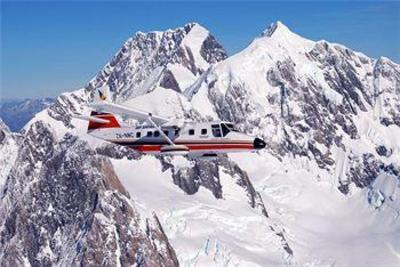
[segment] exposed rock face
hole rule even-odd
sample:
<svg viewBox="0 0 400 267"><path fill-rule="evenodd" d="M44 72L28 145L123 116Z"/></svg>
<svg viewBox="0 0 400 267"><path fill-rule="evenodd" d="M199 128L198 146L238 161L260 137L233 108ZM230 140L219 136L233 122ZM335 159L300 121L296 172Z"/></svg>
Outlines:
<svg viewBox="0 0 400 267"><path fill-rule="evenodd" d="M264 137L268 145L266 154L282 162L306 161L307 175L313 178L315 173L333 177L334 185L344 194L351 194L352 185L361 188L374 188L368 196L370 203L380 207L384 201L393 202L395 193L384 195L374 183L377 178L385 175L398 177L400 172L398 144L392 133L397 133L400 121L400 66L384 58L374 60L341 46L323 41L315 42L303 39L279 22L272 25L244 51L227 59L224 49L206 29L195 23L173 30L162 32L138 33L127 41L122 48L86 88L61 95L50 107L34 116L21 133L13 135L0 120L0 187L1 191L0 216L5 219L0 223L0 264L5 266L28 264L35 266L66 265L178 266L178 257L163 228L166 218L154 213L149 219L137 209L117 174L116 162L126 158L135 163L147 158L127 148L86 139L85 128L70 118L73 113L86 113L85 104L91 101L97 88L107 86L112 90L114 101L134 104L136 99L154 104L154 96L165 96L168 101L160 102L160 110L172 110L183 118L195 120L218 119L236 122L241 131ZM257 234L267 236L268 245L285 265L296 264L296 236L276 218L283 211L272 206L238 163L227 157L209 161L198 159L179 164L169 157L157 157L156 163L161 162L160 173L189 195L200 194L202 187L211 192L211 200L224 201L225 193L231 189L240 196L233 201L246 203L243 207L253 217L230 221L229 217L223 223L235 229L225 229L230 238L248 227L261 227ZM231 261L231 252L222 253L216 240L214 262L226 264ZM144 177L140 181L146 183L147 173L131 173ZM209 250L209 236L203 250L209 256ZM178 221L175 227L187 228L185 222ZM171 218L175 208L169 207L169 211ZM215 208L214 213L222 212ZM256 246L252 243L246 248Z"/></svg>
<svg viewBox="0 0 400 267"><path fill-rule="evenodd" d="M400 87L398 83L400 79L400 69L399 65L393 62L386 58L380 57L375 63L373 71L374 83L374 94L376 106L380 109L378 109L379 118L382 124L388 126L394 124L400 127L400 117L399 112L400 108L399 103Z"/></svg>
<svg viewBox="0 0 400 267"><path fill-rule="evenodd" d="M41 120L46 119L54 120L57 124L61 122L63 124L62 129L69 130L73 129L74 127L71 123L71 115L75 113L83 113L88 110L84 106L93 99L94 92L85 89L81 89L76 91L61 94L60 96L56 98L54 103L48 108L44 110L41 113L37 113L43 115L38 118L34 117L28 124L26 127L29 128L29 124L37 120Z"/></svg>
<svg viewBox="0 0 400 267"><path fill-rule="evenodd" d="M120 159L124 158L125 157L131 160L139 159L143 155L131 149L119 145L113 144L109 143L111 144L105 144L102 146L96 148L96 152L99 154L109 158Z"/></svg>
<svg viewBox="0 0 400 267"><path fill-rule="evenodd" d="M173 180L176 185L177 185L188 194L194 194L198 191L200 186L202 186L210 190L216 198L222 198L222 189L221 185L219 181L219 167L215 161L195 160L191 161L189 166L185 167L175 167L171 161L171 157L160 157L164 170L171 169Z"/></svg>
<svg viewBox="0 0 400 267"><path fill-rule="evenodd" d="M10 154L7 158L2 156L1 186L4 193L0 204L0 213L3 218L0 234L1 238L0 259L2 265L20 265L29 263L34 266L47 266L55 264L68 265L101 265L178 266L178 259L166 236L156 215L149 219L141 219L129 195L119 181L108 158L118 159L125 157L134 160L142 157L136 153L120 146L102 144L94 150L86 143L78 139L76 125L72 123L71 117L72 113L84 113L88 110L84 105L91 101L96 88L104 85L104 79L120 101L131 95L137 96L151 91L154 86L163 86L180 92L183 78L176 75L183 68L190 73L189 78L194 79L208 68L209 64L225 58L225 52L206 29L197 24L189 24L182 28L165 32L139 33L125 43L123 48L87 88L63 94L49 107L35 116L25 127L17 145L15 140L17 136L10 133L5 125L1 121L1 151ZM146 90L140 91L146 81L150 84Z"/></svg>
<svg viewBox="0 0 400 267"><path fill-rule="evenodd" d="M202 186L210 190L217 199L222 198L222 186L220 182L220 176L222 171L230 175L235 182L246 190L249 201L249 205L253 208L259 209L267 218L268 216L266 209L262 200L251 183L248 176L237 164L225 157L207 160L201 159L192 159L188 165L183 167L174 165L171 157L167 157L161 156L160 159L163 166L163 171L167 170L171 170L174 183L180 187L186 194L194 194L198 191L200 186Z"/></svg>
<svg viewBox="0 0 400 267"><path fill-rule="evenodd" d="M0 119L0 164L1 168L0 173L0 198L2 195L3 187L5 183L9 173L15 163L17 156L19 147L18 146L21 137L17 134L12 133L4 122Z"/></svg>
<svg viewBox="0 0 400 267"><path fill-rule="evenodd" d="M130 265L137 264L143 266L178 266L177 259L160 225L156 224L146 230L140 226L141 220L128 195L113 171L111 163L105 158L96 154L74 136L68 134L57 144L52 134L40 121L32 125L23 141L16 163L11 171L6 183L0 209L2 219L0 257L3 266L20 265L28 262L33 266L49 266L54 264L71 265L81 264L86 265ZM151 237L148 231L158 233L156 237Z"/></svg>
<svg viewBox="0 0 400 267"><path fill-rule="evenodd" d="M127 41L111 61L90 83L88 88L92 89L107 85L115 95L118 101L144 94L151 91L157 86L172 89L179 92L185 90L185 85L189 86L192 82L212 64L222 60L227 57L226 53L222 47L208 31L200 25L196 23L190 23L181 28L170 30L163 32L138 33Z"/></svg>
<svg viewBox="0 0 400 267"><path fill-rule="evenodd" d="M267 210L259 193L254 188L246 172L245 172L235 163L226 157L210 160L197 159L191 160L189 166L182 167L174 165L170 157L160 157L163 167L163 171L170 169L172 173L173 181L177 185L188 194L195 194L201 185L211 191L215 197L218 199L223 197L223 188L220 181L222 173L226 173L240 186L247 192L248 202L251 207L267 218L269 225L269 229L280 238L282 247L288 256L293 256L293 252L285 237L285 230L280 227L275 223L269 221Z"/></svg>
<svg viewBox="0 0 400 267"><path fill-rule="evenodd" d="M56 120L62 122L67 128L72 129L71 118L72 113L81 113L87 111L83 106L93 100L96 89L105 86L109 86L115 101L122 102L131 98L145 94L159 87L170 89L181 92L191 85L210 65L226 58L226 52L215 39L210 32L197 23L190 23L181 28L161 32L137 33L131 38L127 40L121 49L113 58L89 83L85 88L72 92L65 93L58 97L53 104L44 112Z"/></svg>
<svg viewBox="0 0 400 267"><path fill-rule="evenodd" d="M226 58L228 56L227 55L224 49L216 40L213 35L208 35L206 39L204 41L201 46L200 54L207 62L211 64L216 63Z"/></svg>
<svg viewBox="0 0 400 267"><path fill-rule="evenodd" d="M255 134L263 135L267 142L269 152L279 158L288 156L303 157L316 162L320 168L332 173L336 168L339 160L333 151L341 150L347 154L354 150L357 142L373 142L379 149L372 149L368 152L347 157L350 162L347 166L357 165L357 169L370 169L376 171L357 173L351 169L343 170L344 175L340 177L340 190L345 193L349 184L353 183L359 187L368 186L376 176L388 163L383 163L385 157L395 150L396 144L384 142L391 130L375 130L380 127L397 125L400 112L399 102L400 66L384 58L374 60L340 45L332 44L325 41L314 42L304 39L293 33L282 23L278 22L269 28L245 50L216 65L193 87L186 91L186 95L190 98L195 108L199 108L200 97L206 95L213 110L221 120L235 121L242 130ZM372 141L365 133L369 126L380 135ZM365 164L365 158L369 159L369 168Z"/></svg>

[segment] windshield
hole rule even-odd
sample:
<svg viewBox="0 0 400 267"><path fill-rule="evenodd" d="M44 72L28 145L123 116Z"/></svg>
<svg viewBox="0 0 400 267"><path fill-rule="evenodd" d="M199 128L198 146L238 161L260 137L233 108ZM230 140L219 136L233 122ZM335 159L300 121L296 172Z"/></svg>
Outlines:
<svg viewBox="0 0 400 267"><path fill-rule="evenodd" d="M226 136L229 132L233 131L237 131L237 130L234 126L233 124L229 123L221 123L221 125L223 136Z"/></svg>
<svg viewBox="0 0 400 267"><path fill-rule="evenodd" d="M238 131L236 127L231 123L226 123L226 125L229 129L231 131L236 131L237 132Z"/></svg>

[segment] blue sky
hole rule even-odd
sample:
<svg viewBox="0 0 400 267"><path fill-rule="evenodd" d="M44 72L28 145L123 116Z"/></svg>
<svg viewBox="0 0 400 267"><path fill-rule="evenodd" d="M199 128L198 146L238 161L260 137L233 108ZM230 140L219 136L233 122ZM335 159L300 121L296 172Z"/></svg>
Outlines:
<svg viewBox="0 0 400 267"><path fill-rule="evenodd" d="M210 30L231 55L243 49L271 23L279 19L295 32L305 37L315 40L323 39L343 44L355 50L363 52L371 57L386 56L400 63L400 2L268 2L163 2L1 2L1 98L14 98L56 96L61 92L81 88L108 62L126 40L137 31L161 30L178 27L188 22L197 21Z"/></svg>

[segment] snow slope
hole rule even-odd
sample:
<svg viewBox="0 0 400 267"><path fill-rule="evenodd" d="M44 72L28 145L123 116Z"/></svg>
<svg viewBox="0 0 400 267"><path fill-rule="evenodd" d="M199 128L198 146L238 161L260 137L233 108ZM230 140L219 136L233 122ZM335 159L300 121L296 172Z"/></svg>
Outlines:
<svg viewBox="0 0 400 267"><path fill-rule="evenodd" d="M0 214L5 218L0 226L0 233L5 242L0 245L0 264L71 264L76 261L99 265L102 258L110 265L155 264L195 266L399 266L400 246L399 242L400 112L399 104L400 66L386 58L373 59L340 45L323 41L310 41L292 32L282 22L275 22L240 53L227 58L223 48L205 28L194 22L173 30L135 34L85 88L60 95L52 106L37 114L24 128L17 149L2 145L1 149L18 152L14 163L3 180L7 189L0 203ZM84 105L92 100L97 88L107 85L117 102L177 119L219 119L234 121L242 131L262 137L269 143L261 153L237 154L213 161L139 155L126 149L91 138L86 135L86 124L71 118L73 112L88 113ZM12 157L2 161L2 167L11 165ZM57 260L65 258L73 260L69 262Z"/></svg>
<svg viewBox="0 0 400 267"><path fill-rule="evenodd" d="M399 218L399 182L398 177L391 175L382 175L373 184L371 189L359 190L350 197L343 195L328 178L324 180L322 175L305 167L288 160L281 162L268 155L253 155L249 156L233 155L232 158L245 170L249 173L256 189L260 192L267 207L271 218L281 221L286 231L289 243L294 252L296 262L302 266L396 266L400 263L399 254L400 227ZM372 203L368 201L371 192L381 192L385 192L385 204ZM388 200L389 196L393 196L393 200Z"/></svg>
<svg viewBox="0 0 400 267"><path fill-rule="evenodd" d="M399 264L399 206L397 201L399 177L399 147L400 125L397 119L400 113L398 102L400 66L387 59L374 60L340 45L324 41L314 42L303 38L292 32L280 22L273 24L244 50L215 65L185 92L194 108L212 117L236 122L241 129L255 135L261 135L268 141L267 152L260 156L248 155L229 155L248 174L256 190L260 192L271 218L278 220L287 234L287 240L294 253L293 262L303 265L329 266L333 265L346 266L362 265L395 266Z"/></svg>
<svg viewBox="0 0 400 267"><path fill-rule="evenodd" d="M290 257L280 247L280 239L269 228L268 222L264 216L249 206L245 190L234 181L232 177L222 171L221 176L221 182L223 193L222 199L216 199L210 191L201 188L195 195L187 195L180 188L173 184L170 171L161 172L162 166L158 160L150 156L146 156L138 161L132 161L125 159L112 161L117 174L139 208L144 212L155 211L158 215L166 233L177 253L180 263L184 266L208 266L213 265L217 266L238 265L242 266L271 265L281 264L283 259L290 263ZM172 160L175 166L192 164L184 158L177 157Z"/></svg>
<svg viewBox="0 0 400 267"><path fill-rule="evenodd" d="M196 52L209 64L227 57L225 52L208 31L199 25L189 24L181 28L164 32L139 33L129 40L106 67L93 79L87 87L74 91L61 94L51 106L36 114L25 126L17 143L8 138L8 133L0 147L1 151L10 154L1 156L0 167L2 171L1 183L4 188L0 204L0 214L3 219L0 224L0 233L2 240L0 247L0 264L7 266L31 265L36 266L61 265L95 265L178 266L175 250L171 246L156 214L147 217L143 216L137 211L133 202L115 174L109 158L127 157L133 160L141 157L129 150L88 137L86 133L87 124L72 118L73 113L89 113L88 107L84 106L92 100L98 86L102 86L106 83L112 89L113 97L122 102L132 95L137 96L147 93L161 86L164 91L179 91L175 78L178 74L171 74L167 69L168 64L174 64L177 69L187 68L195 76L202 72L203 61L199 61L202 66L198 66L192 57L190 37L185 43L186 47L181 46L182 41L193 28L198 32L203 32L203 45L195 44ZM171 101L182 100L175 95L171 95ZM199 41L197 34L192 37ZM11 143L17 145L14 149Z"/></svg>

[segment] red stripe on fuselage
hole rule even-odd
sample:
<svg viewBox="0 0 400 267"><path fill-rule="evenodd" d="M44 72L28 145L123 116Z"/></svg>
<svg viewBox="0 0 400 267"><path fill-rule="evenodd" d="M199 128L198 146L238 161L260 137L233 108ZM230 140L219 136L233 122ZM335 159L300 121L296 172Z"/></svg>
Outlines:
<svg viewBox="0 0 400 267"><path fill-rule="evenodd" d="M190 150L214 150L235 149L248 149L250 150L255 149L253 145L248 143L238 144L225 144L221 143L219 144L185 144L189 149ZM138 145L136 146L128 146L130 147L141 152L159 152L162 146L160 145Z"/></svg>

